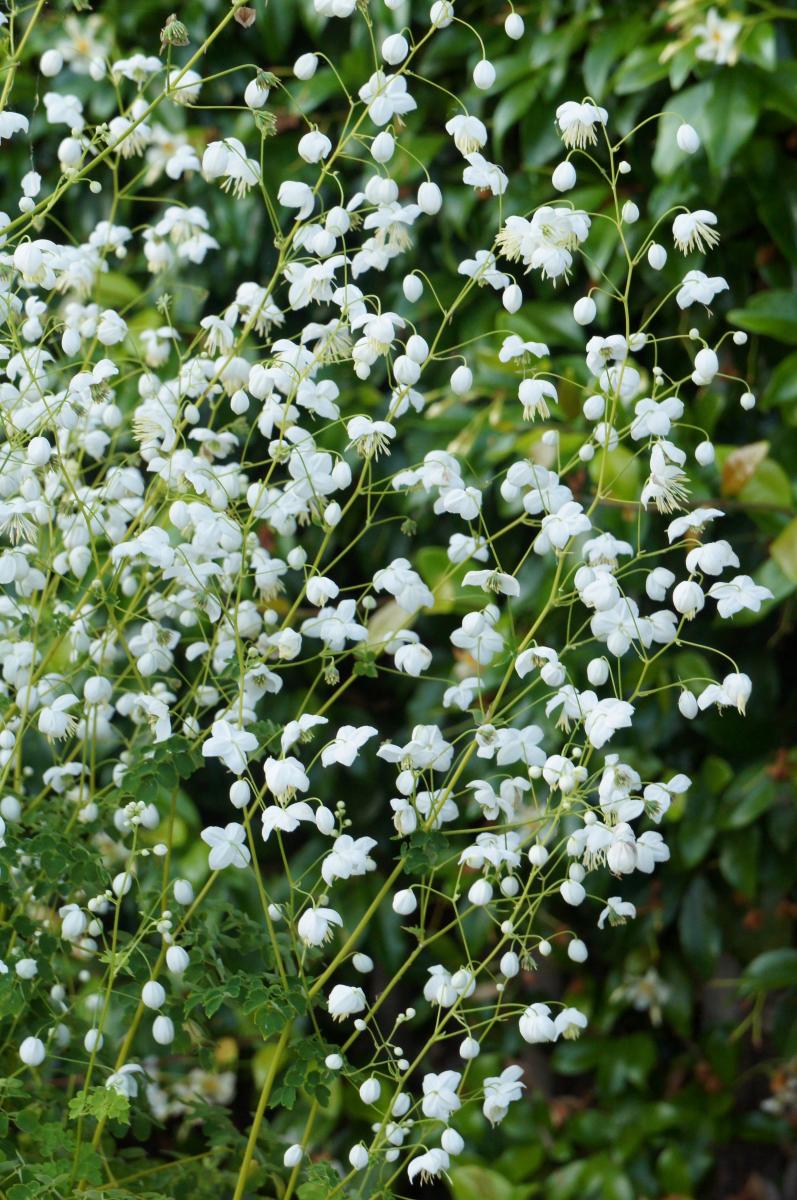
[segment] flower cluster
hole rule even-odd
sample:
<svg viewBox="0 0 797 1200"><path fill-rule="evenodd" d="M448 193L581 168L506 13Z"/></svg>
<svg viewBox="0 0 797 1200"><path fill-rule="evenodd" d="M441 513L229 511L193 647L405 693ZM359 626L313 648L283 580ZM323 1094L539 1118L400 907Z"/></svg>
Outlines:
<svg viewBox="0 0 797 1200"><path fill-rule="evenodd" d="M242 68L236 109L218 106L214 133L202 142L187 117L215 102L205 57L243 7L236 2L195 53L169 25L167 59L137 51L117 58L101 19L76 18L37 63L47 87L37 116L0 104L0 140L30 141L32 168L7 189L17 211L0 214L0 650L2 897L8 920L1 968L18 1004L12 1071L70 1079L80 1123L71 1181L82 1181L86 1115L97 1147L122 1109L98 1105L98 1091L166 1119L232 1098L231 1073L169 1068L173 1048L188 1045L197 1008L243 995L273 1053L237 1172L236 1200L244 1194L284 1053L305 1040L325 1086L336 1076L369 1113L370 1133L342 1153L328 1195L372 1194L402 1175L419 1182L442 1175L465 1146L457 1115L471 1103L496 1127L530 1087L520 1060L487 1077L476 1068L482 1048L578 1038L590 1014L537 982L542 961L556 951L575 974L590 952L572 925L582 906L599 932L637 917L626 882L667 862L666 813L691 787L682 771L644 768L634 737L647 708L664 703L690 721L707 709L745 711L752 682L722 655L709 676L682 666L702 610L724 621L769 599L722 534L723 512L694 498L715 451L694 415L696 397L721 383L748 409L755 398L729 362L744 334L711 335L710 305L728 284L704 269L722 226L708 209L645 209L610 112L587 96L548 114L564 148L546 202L526 212L509 163L492 162L487 126L455 96L445 96L440 130L461 166L461 195L479 194L482 233L447 278L431 279L423 250L449 197L429 171L409 189L401 139L415 112L426 54L459 18L451 0L434 0L425 27L384 33L368 76L351 96L322 50L302 54L289 75ZM198 266L212 267L224 237L209 214L220 190L228 207L257 201L270 224L274 244L228 294L187 301ZM477 473L437 413L492 414L498 386L511 457L490 476ZM301 1128L286 1104L266 1153L291 1195L314 1157L317 1095ZM222 933L213 897L251 895L260 957L242 981L231 914ZM524 316L542 296L575 287L566 347L533 340ZM84 237L53 219L64 194L79 187L102 199L102 214ZM656 278L673 255L684 267L640 325L631 323L633 289ZM184 785L203 794L207 820L184 863ZM493 326L466 340L458 329L476 288L492 298ZM375 23L373 2L313 0L318 17ZM375 967L385 926L402 946L402 964L387 978ZM305 116L297 95L322 74L335 101ZM606 203L569 202L583 172L606 182ZM476 91L490 94L497 73L481 54L471 74ZM275 182L266 165L276 137L292 167ZM379 702L389 689L406 690L411 718ZM405 979L420 981L414 1005L387 1002ZM700 154L696 130L679 126L680 152ZM440 430L435 448L416 455L418 429ZM120 277L142 282L121 302L109 284ZM524 37L522 17L509 13L506 36ZM730 32L706 33L718 56Z"/></svg>

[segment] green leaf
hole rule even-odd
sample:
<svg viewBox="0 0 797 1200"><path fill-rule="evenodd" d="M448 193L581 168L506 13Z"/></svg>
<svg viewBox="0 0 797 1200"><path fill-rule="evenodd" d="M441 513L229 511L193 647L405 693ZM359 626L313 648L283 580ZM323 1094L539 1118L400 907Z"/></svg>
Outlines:
<svg viewBox="0 0 797 1200"><path fill-rule="evenodd" d="M743 973L742 982L743 989L748 992L773 990L779 988L797 986L797 949L789 948L781 948L762 953L750 962Z"/></svg>
<svg viewBox="0 0 797 1200"><path fill-rule="evenodd" d="M775 407L789 407L797 403L797 352L793 352L780 361L775 368L761 397L761 407L768 409Z"/></svg>
<svg viewBox="0 0 797 1200"><path fill-rule="evenodd" d="M127 1096L115 1089L100 1086L92 1089L87 1093L81 1092L70 1100L68 1106L70 1119L75 1120L82 1116L90 1115L100 1120L113 1120L125 1125L130 1123L130 1102Z"/></svg>
<svg viewBox="0 0 797 1200"><path fill-rule="evenodd" d="M754 826L752 829L741 830L725 837L721 846L719 860L720 870L730 886L749 898L753 898L757 887L758 863L761 840L760 828Z"/></svg>
<svg viewBox="0 0 797 1200"><path fill-rule="evenodd" d="M478 1165L469 1165L451 1168L450 1175L451 1194L455 1200L514 1200L518 1193L514 1186L497 1172Z"/></svg>
<svg viewBox="0 0 797 1200"><path fill-rule="evenodd" d="M616 74L614 84L614 91L621 96L639 91L667 77L669 70L668 63L661 63L661 53L664 48L664 43L656 43L649 46L636 47L628 56Z"/></svg>
<svg viewBox="0 0 797 1200"><path fill-rule="evenodd" d="M608 78L612 68L621 55L628 52L638 41L645 27L644 19L629 17L618 25L612 25L592 41L584 56L582 71L587 93L598 101L605 95Z"/></svg>
<svg viewBox="0 0 797 1200"><path fill-rule="evenodd" d="M797 517L795 517L774 540L770 546L770 555L783 573L789 580L797 582Z"/></svg>
<svg viewBox="0 0 797 1200"><path fill-rule="evenodd" d="M709 161L715 169L722 170L729 165L752 134L756 126L761 105L761 87L757 76L751 71L740 68L731 72L721 72L711 80L711 90L704 113L704 119L706 131L705 146Z"/></svg>
<svg viewBox="0 0 797 1200"><path fill-rule="evenodd" d="M688 887L681 905L678 924L681 943L695 970L704 977L709 976L720 954L722 943L717 898L707 881L699 876L692 880Z"/></svg>
<svg viewBox="0 0 797 1200"><path fill-rule="evenodd" d="M742 42L741 49L745 57L766 71L775 71L777 64L777 38L774 24L770 22L760 22L749 27L749 31Z"/></svg>
<svg viewBox="0 0 797 1200"><path fill-rule="evenodd" d="M776 799L774 780L759 766L755 766L742 772L729 787L722 804L723 815L720 824L722 829L741 829L749 825L772 806Z"/></svg>
<svg viewBox="0 0 797 1200"><path fill-rule="evenodd" d="M763 335L788 344L797 344L797 294L783 290L771 290L753 296L744 308L731 310L728 316L729 322L749 332Z"/></svg>
<svg viewBox="0 0 797 1200"><path fill-rule="evenodd" d="M537 90L529 79L525 79L505 92L496 106L493 116L493 135L495 139L497 152L499 152L505 135L528 111L534 99Z"/></svg>

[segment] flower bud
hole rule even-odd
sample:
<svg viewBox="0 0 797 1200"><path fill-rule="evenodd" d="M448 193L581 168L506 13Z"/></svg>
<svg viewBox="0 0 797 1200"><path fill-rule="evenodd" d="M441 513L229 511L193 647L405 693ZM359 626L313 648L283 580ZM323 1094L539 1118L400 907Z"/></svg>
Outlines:
<svg viewBox="0 0 797 1200"><path fill-rule="evenodd" d="M20 1045L19 1050L19 1059L27 1066L38 1066L44 1061L45 1055L45 1045L38 1037L30 1036L24 1039Z"/></svg>
<svg viewBox="0 0 797 1200"><path fill-rule="evenodd" d="M603 658L594 658L589 663L587 667L587 676L591 685L596 687L601 686L605 683L609 675L609 669L608 662Z"/></svg>
<svg viewBox="0 0 797 1200"><path fill-rule="evenodd" d="M465 365L461 365L451 374L450 385L453 392L458 395L463 395L469 391L473 382L473 374L469 367Z"/></svg>
<svg viewBox="0 0 797 1200"><path fill-rule="evenodd" d="M194 891L190 881L183 879L174 880L173 889L173 894L176 902L182 905L187 905L191 904L194 898Z"/></svg>
<svg viewBox="0 0 797 1200"><path fill-rule="evenodd" d="M375 162L382 164L386 163L392 158L395 147L395 142L393 136L387 131L383 130L374 138L369 149Z"/></svg>
<svg viewBox="0 0 797 1200"><path fill-rule="evenodd" d="M480 1054L480 1046L478 1041L474 1038L469 1036L464 1039L460 1044L459 1049L459 1055L463 1060L468 1061L475 1059Z"/></svg>
<svg viewBox="0 0 797 1200"><path fill-rule="evenodd" d="M657 243L652 243L648 250L647 256L648 262L651 268L657 271L662 269L666 263L667 259L667 253L665 248L661 245Z"/></svg>
<svg viewBox="0 0 797 1200"><path fill-rule="evenodd" d="M568 956L573 962L582 963L586 961L588 957L588 951L584 942L574 937L569 944L567 950Z"/></svg>
<svg viewBox="0 0 797 1200"><path fill-rule="evenodd" d="M44 51L39 61L39 69L42 75L48 78L53 78L59 74L63 67L64 63L63 56L59 50L52 48Z"/></svg>
<svg viewBox="0 0 797 1200"><path fill-rule="evenodd" d="M703 609L705 602L704 594L699 584L693 580L685 580L676 585L672 594L673 607L688 619L692 619Z"/></svg>
<svg viewBox="0 0 797 1200"><path fill-rule="evenodd" d="M369 1157L368 1151L362 1143L358 1143L351 1147L348 1157L350 1164L354 1170L362 1170L368 1165Z"/></svg>
<svg viewBox="0 0 797 1200"><path fill-rule="evenodd" d="M312 53L305 53L298 58L295 63L293 69L294 74L297 79L304 81L311 79L315 74L318 67L318 59L316 55Z"/></svg>
<svg viewBox="0 0 797 1200"><path fill-rule="evenodd" d="M573 317L578 324L584 326L589 324L594 320L596 313L596 305L591 296L586 296L579 299L573 307Z"/></svg>
<svg viewBox="0 0 797 1200"><path fill-rule="evenodd" d="M166 952L166 964L168 969L173 975L182 975L189 965L190 960L188 954L184 948L176 945L170 945Z"/></svg>
<svg viewBox="0 0 797 1200"><path fill-rule="evenodd" d="M302 1146L299 1144L293 1144L285 1150L283 1157L283 1165L287 1168L291 1169L297 1166L301 1163L304 1153Z"/></svg>
<svg viewBox="0 0 797 1200"><path fill-rule="evenodd" d="M90 1054L101 1050L104 1043L104 1036L98 1029L92 1028L86 1032L83 1041L84 1048Z"/></svg>
<svg viewBox="0 0 797 1200"><path fill-rule="evenodd" d="M563 161L557 165L552 174L552 184L555 190L561 192L565 192L571 189L575 186L577 177L575 169L571 162L567 161Z"/></svg>
<svg viewBox="0 0 797 1200"><path fill-rule="evenodd" d="M244 780L238 779L230 786L229 793L229 798L232 804L235 808L242 809L248 805L251 794L249 784Z"/></svg>
<svg viewBox="0 0 797 1200"><path fill-rule="evenodd" d="M381 1094L381 1085L378 1079L371 1077L363 1082L359 1089L359 1096L363 1103L367 1105L372 1105L377 1102Z"/></svg>
<svg viewBox="0 0 797 1200"><path fill-rule="evenodd" d="M92 676L84 683L83 693L86 703L90 705L96 705L108 703L111 698L112 692L112 684L107 678L100 676Z"/></svg>
<svg viewBox="0 0 797 1200"><path fill-rule="evenodd" d="M485 906L491 901L493 894L493 890L491 885L486 879L480 879L473 883L468 892L468 900L473 904L477 906Z"/></svg>
<svg viewBox="0 0 797 1200"><path fill-rule="evenodd" d="M499 966L502 974L508 979L517 976L520 970L520 963L517 954L509 950L501 957Z"/></svg>
<svg viewBox="0 0 797 1200"><path fill-rule="evenodd" d="M405 37L398 33L388 36L382 43L381 51L384 61L390 65L397 65L404 60L409 52L409 45Z"/></svg>
<svg viewBox="0 0 797 1200"><path fill-rule="evenodd" d="M682 151L691 155L695 153L700 147L701 143L700 138L696 130L690 124L684 123L679 126L676 135L676 141L678 146Z"/></svg>
<svg viewBox="0 0 797 1200"><path fill-rule="evenodd" d="M428 215L434 215L439 212L442 207L443 200L441 191L439 187L436 183L426 180L419 187L417 196L418 204L422 211Z"/></svg>
<svg viewBox="0 0 797 1200"><path fill-rule="evenodd" d="M174 1039L175 1033L173 1022L170 1018L160 1014L153 1022L152 1033L154 1040L161 1045L168 1045L172 1043Z"/></svg>
<svg viewBox="0 0 797 1200"><path fill-rule="evenodd" d="M393 899L392 905L394 912L403 916L407 916L413 913L417 907L417 901L413 892L411 889L403 889L396 893Z"/></svg>
<svg viewBox="0 0 797 1200"><path fill-rule="evenodd" d="M482 90L488 90L494 85L496 74L494 66L489 60L483 59L478 62L475 67L473 73L473 81L476 87Z"/></svg>
<svg viewBox="0 0 797 1200"><path fill-rule="evenodd" d="M523 294L521 288L516 284L510 284L504 290L502 294L502 304L506 311L513 314L517 312L522 305L523 299Z"/></svg>
<svg viewBox="0 0 797 1200"><path fill-rule="evenodd" d="M143 986L141 996L142 1002L148 1009L157 1010L161 1008L165 1002L166 996L165 990L161 984L154 980L150 980Z"/></svg>
<svg viewBox="0 0 797 1200"><path fill-rule="evenodd" d="M316 826L319 832L326 836L331 836L336 828L336 819L334 813L328 808L324 806L320 806L316 811L315 818Z"/></svg>
<svg viewBox="0 0 797 1200"><path fill-rule="evenodd" d="M244 94L244 102L251 110L258 110L264 107L268 100L270 93L270 89L260 84L257 79L253 79L247 85Z"/></svg>
<svg viewBox="0 0 797 1200"><path fill-rule="evenodd" d="M523 18L517 12L510 12L507 16L504 23L504 29L507 36L513 40L520 40L523 36L525 29Z"/></svg>

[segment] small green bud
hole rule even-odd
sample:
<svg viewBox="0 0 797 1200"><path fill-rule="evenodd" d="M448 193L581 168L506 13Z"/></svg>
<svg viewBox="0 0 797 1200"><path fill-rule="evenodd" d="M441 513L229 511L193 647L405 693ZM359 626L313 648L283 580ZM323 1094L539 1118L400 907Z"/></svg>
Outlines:
<svg viewBox="0 0 797 1200"><path fill-rule="evenodd" d="M160 35L160 48L161 54L166 46L182 47L188 45L190 40L188 30L184 23L178 19L177 15L173 13L168 17Z"/></svg>

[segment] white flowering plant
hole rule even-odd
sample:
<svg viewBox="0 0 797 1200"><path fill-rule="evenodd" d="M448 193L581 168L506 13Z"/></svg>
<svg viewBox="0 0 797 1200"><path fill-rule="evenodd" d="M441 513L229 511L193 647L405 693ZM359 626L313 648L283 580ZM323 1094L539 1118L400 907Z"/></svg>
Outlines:
<svg viewBox="0 0 797 1200"><path fill-rule="evenodd" d="M542 114L559 140L559 158L532 208L517 164L493 154L484 112L497 77L479 33L448 0L401 28L394 3L313 0L316 17L351 24L359 56L344 67L326 52L325 31L290 67L225 66L226 42L258 19L255 6L218 4L202 41L165 9L159 54L116 43L109 24L79 11L43 27L42 3L12 13L0 107L0 153L24 143L31 161L7 184L0 226L0 584L0 797L4 1100L23 1135L32 1097L43 1107L40 1149L2 1164L8 1196L190 1194L386 1197L453 1175L474 1118L494 1129L527 1102L526 1047L578 1039L592 1014L576 997L590 950L574 926L580 909L602 937L637 917L628 879L667 869L666 813L688 802L690 779L676 764L651 766L646 733L662 712L695 722L707 711L744 716L752 682L704 621L758 612L773 597L722 533L723 507L706 502L716 451L702 414L719 388L748 413L756 398L736 359L747 339L711 312L729 285L710 265L724 214L648 193L630 164L638 126L615 127L610 108L579 94ZM439 154L459 164L453 185L405 146L424 89L437 92ZM256 213L262 240L223 296L210 283L226 251L218 205L230 227ZM429 254L446 210L479 205L462 244ZM434 78L449 37L465 40L461 97ZM699 163L702 138L669 107L674 153ZM139 1152L173 1122L179 1155L139 1168ZM70 229L58 214L87 192L91 228ZM15 83L37 71L42 103L15 108ZM519 11L500 14L510 44L527 36ZM228 1014L245 1028L238 1073ZM549 988L543 966L554 955L566 982ZM228 1116L241 1069L255 1082Z"/></svg>

